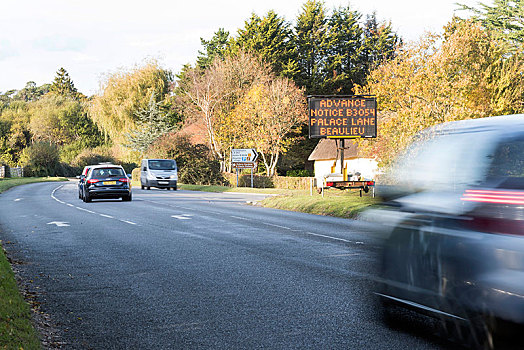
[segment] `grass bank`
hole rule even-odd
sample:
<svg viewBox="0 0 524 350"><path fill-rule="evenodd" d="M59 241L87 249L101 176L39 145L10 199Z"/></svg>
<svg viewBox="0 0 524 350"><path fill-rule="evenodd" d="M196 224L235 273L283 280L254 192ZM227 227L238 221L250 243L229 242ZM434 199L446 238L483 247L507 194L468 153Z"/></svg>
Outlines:
<svg viewBox="0 0 524 350"><path fill-rule="evenodd" d="M29 177L25 178L0 178L0 194L10 188L20 185L39 182L46 182L63 181L67 181L67 178L51 177Z"/></svg>
<svg viewBox="0 0 524 350"><path fill-rule="evenodd" d="M267 188L263 189L261 188L214 186L200 185L189 185L183 184L178 187L185 190L216 192L236 192L249 193L272 194L279 195L269 197L258 203L265 207L302 212L320 215L325 215L346 218L354 218L361 211L370 205L378 203L379 199L372 197L369 193L360 198L359 191L355 190L351 191L343 191L335 189L326 190L323 197L319 194L315 192L311 196L310 191Z"/></svg>
<svg viewBox="0 0 524 350"><path fill-rule="evenodd" d="M379 198L373 198L370 194L366 194L362 197L359 196L359 191L343 191L335 189L326 190L324 196L314 193L313 195L296 193L297 194L288 194L267 198L260 202L260 206L301 212L320 215L334 216L345 218L353 218L362 210L371 205L379 202Z"/></svg>
<svg viewBox="0 0 524 350"><path fill-rule="evenodd" d="M267 188L234 187L223 186L209 185L199 185L179 184L178 188L184 190L198 191L215 192L227 192L248 193L271 194L286 194L301 193L305 194L310 192L307 191L283 189Z"/></svg>
<svg viewBox="0 0 524 350"><path fill-rule="evenodd" d="M14 274L3 249L0 245L0 349L41 349L41 344L37 333L33 327L30 308L21 295L17 286ZM0 179L0 193L12 187L24 184L47 181L60 181L66 179L60 178L13 178L11 179Z"/></svg>

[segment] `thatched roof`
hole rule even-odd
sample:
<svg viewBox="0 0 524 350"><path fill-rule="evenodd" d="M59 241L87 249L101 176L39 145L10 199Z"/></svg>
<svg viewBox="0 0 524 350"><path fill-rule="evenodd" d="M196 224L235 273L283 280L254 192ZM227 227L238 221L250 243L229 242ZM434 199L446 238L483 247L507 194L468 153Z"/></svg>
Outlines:
<svg viewBox="0 0 524 350"><path fill-rule="evenodd" d="M340 141L333 139L321 139L313 151L308 158L309 161L322 160L333 160L337 159L337 147L340 147ZM349 139L345 139L344 159L350 159L359 158L360 156L357 143L353 140Z"/></svg>

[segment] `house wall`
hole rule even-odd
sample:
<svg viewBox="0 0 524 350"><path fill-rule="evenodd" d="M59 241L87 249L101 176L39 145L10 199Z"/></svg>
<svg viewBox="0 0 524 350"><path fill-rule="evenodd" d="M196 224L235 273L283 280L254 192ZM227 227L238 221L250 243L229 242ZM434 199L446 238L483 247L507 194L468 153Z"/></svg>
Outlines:
<svg viewBox="0 0 524 350"><path fill-rule="evenodd" d="M377 163L374 159L368 158L357 158L353 159L344 159L344 165L347 166L348 174L353 174L356 172L360 172L362 176L366 179L374 179L376 174L378 173L378 167ZM316 160L314 163L314 171L318 188L323 182L324 176L331 173L331 167L333 164L334 160ZM337 161L336 172L339 173L340 171L340 161Z"/></svg>

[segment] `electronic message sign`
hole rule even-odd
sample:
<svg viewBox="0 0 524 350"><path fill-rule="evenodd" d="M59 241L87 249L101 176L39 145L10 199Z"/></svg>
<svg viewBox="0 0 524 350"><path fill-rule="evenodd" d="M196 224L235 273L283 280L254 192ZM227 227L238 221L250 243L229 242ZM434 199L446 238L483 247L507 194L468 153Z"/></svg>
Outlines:
<svg viewBox="0 0 524 350"><path fill-rule="evenodd" d="M376 98L372 96L308 96L309 114L309 134L310 138L373 138L377 136Z"/></svg>

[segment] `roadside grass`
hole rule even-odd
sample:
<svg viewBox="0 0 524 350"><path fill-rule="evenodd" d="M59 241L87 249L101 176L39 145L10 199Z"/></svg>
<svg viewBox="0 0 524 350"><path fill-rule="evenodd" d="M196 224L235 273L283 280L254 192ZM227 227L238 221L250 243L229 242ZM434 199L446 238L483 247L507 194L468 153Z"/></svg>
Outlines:
<svg viewBox="0 0 524 350"><path fill-rule="evenodd" d="M0 349L40 349L41 345L37 333L33 327L30 308L19 292L11 267L2 249L0 249L0 345Z"/></svg>
<svg viewBox="0 0 524 350"><path fill-rule="evenodd" d="M288 194L301 193L305 194L310 192L309 191L303 190L276 189L274 188L261 188L239 187L234 187L211 185L197 185L183 184L179 184L178 188L185 190L197 191L214 192L220 193L225 192L249 193L270 194Z"/></svg>
<svg viewBox="0 0 524 350"><path fill-rule="evenodd" d="M25 178L0 178L0 194L10 188L20 185L39 182L48 182L63 181L67 181L67 178L55 177L29 177Z"/></svg>
<svg viewBox="0 0 524 350"><path fill-rule="evenodd" d="M267 188L234 187L220 186L196 185L181 184L178 188L186 190L214 192L235 192L248 193L271 194L278 195L269 197L259 202L257 204L266 207L322 215L333 216L345 218L353 218L364 209L369 206L380 202L379 198L373 198L370 193L364 194L361 198L358 190L349 190L343 191L335 189L326 190L323 197L315 191L311 194L309 190L298 190Z"/></svg>
<svg viewBox="0 0 524 350"><path fill-rule="evenodd" d="M13 272L3 249L0 244L0 349L41 349L41 344L37 333L33 327L30 308L21 295L18 288ZM24 184L49 181L62 181L67 179L46 177L47 178L18 178L0 179L0 193L1 193L12 187Z"/></svg>
<svg viewBox="0 0 524 350"><path fill-rule="evenodd" d="M332 216L344 218L354 218L361 211L369 206L380 202L379 198L374 198L369 194L365 194L361 198L358 190L348 191L344 191L333 189L326 190L323 197L315 192L312 196L308 194L300 194L300 193L277 196L267 198L258 203L260 205L266 207L307 213L321 215Z"/></svg>

